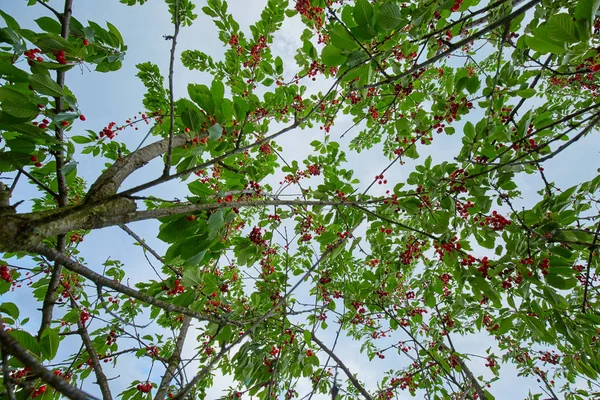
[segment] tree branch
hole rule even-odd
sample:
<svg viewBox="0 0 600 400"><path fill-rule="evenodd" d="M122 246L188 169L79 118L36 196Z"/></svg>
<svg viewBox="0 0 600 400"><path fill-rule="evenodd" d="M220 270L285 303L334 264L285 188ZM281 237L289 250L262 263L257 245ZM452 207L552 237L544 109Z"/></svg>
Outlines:
<svg viewBox="0 0 600 400"><path fill-rule="evenodd" d="M103 172L101 176L91 186L85 201L88 203L96 202L115 194L125 179L134 172L156 157L166 152L169 147L178 147L184 145L189 139L188 135L182 134L173 137L170 144L170 138L166 138L148 145L130 154L120 161L116 161L113 165Z"/></svg>
<svg viewBox="0 0 600 400"><path fill-rule="evenodd" d="M24 175L31 180L36 184L42 189L49 193L52 197L58 200L59 196L56 192L55 192L49 187L30 174L22 168L18 168L19 173L23 174Z"/></svg>
<svg viewBox="0 0 600 400"><path fill-rule="evenodd" d="M347 367L336 354L332 351L321 341L313 334L311 336L313 341L326 353L332 358L343 371L346 375L354 387L362 394L364 398L368 400L372 400L372 397L370 395L360 383Z"/></svg>
<svg viewBox="0 0 600 400"><path fill-rule="evenodd" d="M160 308L166 311L185 315L201 321L208 321L220 324L242 324L226 320L201 314L184 307L179 306L159 300L154 297L141 292L116 282L112 279L96 273L83 265L70 259L65 255L52 248L40 243L37 244L32 244L27 250L44 256L51 260L59 262L67 269L84 277L99 285L110 288L116 291L153 306Z"/></svg>
<svg viewBox="0 0 600 400"><path fill-rule="evenodd" d="M81 338L91 361L92 367L96 376L96 380L100 388L104 400L112 400L112 396L107 378L104 373L93 343L84 324L82 323L80 318L77 319L78 332ZM79 308L72 297L71 300L72 305L76 308Z"/></svg>
<svg viewBox="0 0 600 400"><path fill-rule="evenodd" d="M163 172L163 176L168 176L170 172L172 156L173 140L175 125L174 86L174 68L175 54L177 43L177 39L180 27L179 4L179 0L174 0L173 3L174 32L170 39L172 42L170 53L169 74L169 95L170 115L171 113L170 121L168 146L165 164Z"/></svg>
<svg viewBox="0 0 600 400"><path fill-rule="evenodd" d="M179 335L176 342L174 351L168 361L168 365L160 383L157 393L154 398L154 400L164 400L171 382L175 374L177 367L181 360L181 355L187 334L191 321L190 317L185 317Z"/></svg>
<svg viewBox="0 0 600 400"><path fill-rule="evenodd" d="M145 249L149 252L159 261L165 265L178 276L181 276L181 273L174 268L173 266L169 265L165 262L164 258L162 257L153 249L139 236L124 224L118 226L132 237Z"/></svg>
<svg viewBox="0 0 600 400"><path fill-rule="evenodd" d="M51 324L53 312L53 308L57 298L57 292L62 271L62 264L55 262L49 284L44 299L42 309L42 319L38 333L38 338L40 338L44 330ZM58 194L55 198L60 208L68 206L68 188L65 176L63 172L65 165L65 154L62 145L55 153L56 171L56 175L58 190ZM72 4L73 0L65 0L64 9L61 20L61 37L66 40L69 36L70 20L72 13ZM64 252L66 248L66 239L65 235L61 233L57 237L56 249L60 252ZM63 129L60 124L55 123L55 138L60 144L64 143ZM60 114L63 110L64 106L64 98L60 96L55 98L55 111L56 115ZM56 83L64 89L66 72L57 69L57 76Z"/></svg>
<svg viewBox="0 0 600 400"><path fill-rule="evenodd" d="M12 355L22 363L30 368L32 373L39 377L42 381L50 385L58 391L70 399L75 400L99 400L98 398L88 394L73 386L66 382L63 378L56 375L47 369L38 361L36 357L27 350L15 339L0 325L0 342L8 353Z"/></svg>

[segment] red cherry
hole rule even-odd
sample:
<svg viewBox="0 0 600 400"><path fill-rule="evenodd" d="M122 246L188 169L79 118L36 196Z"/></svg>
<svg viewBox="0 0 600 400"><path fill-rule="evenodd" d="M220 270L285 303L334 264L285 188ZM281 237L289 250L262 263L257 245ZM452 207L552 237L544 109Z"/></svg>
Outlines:
<svg viewBox="0 0 600 400"><path fill-rule="evenodd" d="M61 124L64 128L65 127L69 126L69 122L67 121L62 121Z"/></svg>
<svg viewBox="0 0 600 400"><path fill-rule="evenodd" d="M38 160L37 156L33 155L30 157L30 160L33 162L37 162Z"/></svg>
<svg viewBox="0 0 600 400"><path fill-rule="evenodd" d="M82 43L84 46L88 46L89 45L89 41L88 40L84 38L82 41Z"/></svg>
<svg viewBox="0 0 600 400"><path fill-rule="evenodd" d="M86 118L83 114L79 116L79 118L81 121L85 121L86 119Z"/></svg>

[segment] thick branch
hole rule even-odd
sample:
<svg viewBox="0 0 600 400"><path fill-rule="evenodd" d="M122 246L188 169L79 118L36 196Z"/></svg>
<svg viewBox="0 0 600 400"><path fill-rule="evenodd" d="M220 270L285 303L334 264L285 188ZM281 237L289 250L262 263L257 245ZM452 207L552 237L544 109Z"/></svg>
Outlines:
<svg viewBox="0 0 600 400"><path fill-rule="evenodd" d="M332 351L321 341L316 337L313 332L312 336L312 340L326 353L332 358L343 371L346 375L354 387L363 395L366 400L372 400L372 397L370 395L360 383L347 367L336 354Z"/></svg>
<svg viewBox="0 0 600 400"><path fill-rule="evenodd" d="M8 353L12 355L16 358L23 364L29 367L34 375L39 377L42 381L50 385L66 397L73 400L82 400L99 399L82 391L66 382L63 378L56 375L39 363L36 357L27 350L15 339L0 326L0 342L4 347Z"/></svg>
<svg viewBox="0 0 600 400"><path fill-rule="evenodd" d="M120 161L116 162L105 171L92 185L86 198L86 202L91 203L101 200L115 194L123 182L127 177L153 159L167 152L169 147L178 147L184 145L189 139L188 135L182 134L173 137L170 145L170 138L166 138L148 145L130 154Z"/></svg>
<svg viewBox="0 0 600 400"><path fill-rule="evenodd" d="M31 248L32 244L38 243L45 238L80 229L97 229L113 226L118 226L132 222L218 209L236 207L293 206L343 206L352 207L383 202L383 199L364 201L314 200L288 200L268 199L239 201L228 203L182 203L173 207L150 210L136 211L134 202L126 198L118 198L108 202L95 205L83 205L63 210L54 210L46 216L40 217L39 213L20 214L4 216L0 224L0 251L17 251Z"/></svg>

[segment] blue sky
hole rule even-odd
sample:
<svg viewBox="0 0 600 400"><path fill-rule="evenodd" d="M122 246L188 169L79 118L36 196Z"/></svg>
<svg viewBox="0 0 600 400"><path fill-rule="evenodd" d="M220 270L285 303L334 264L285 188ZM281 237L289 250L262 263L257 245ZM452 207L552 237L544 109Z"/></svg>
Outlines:
<svg viewBox="0 0 600 400"><path fill-rule="evenodd" d="M103 25L104 21L110 21L120 30L129 48L121 70L106 74L74 69L67 74L67 85L77 96L80 108L87 118L86 123L77 123L70 135L83 134L84 128L99 131L111 121L122 122L143 110L141 102L145 89L136 76L136 64L148 61L158 64L163 74L167 74L170 43L162 37L173 32L163 1L151 0L142 7L128 7L115 0L75 0L73 9L74 15L81 21L92 20ZM108 257L122 261L131 277L147 278L149 269L139 248L131 246L133 240L118 228L109 228L92 232L79 247L88 264L98 271ZM559 187L564 188L594 177L600 164L598 136L590 135L563 153L561 157L546 164L545 170L549 180L557 182ZM359 354L360 344L343 337L338 346L340 359L372 389L384 371L397 367L387 359L368 361L365 355ZM199 49L219 59L223 50L211 20L199 11L205 2L197 1L197 11L200 15L193 26L182 29L178 46L178 53L186 49ZM291 75L296 70L293 58L303 27L297 19L288 22L277 36L272 50L282 57ZM354 169L364 188L388 163L379 157L380 149L376 148L359 154L348 154L348 168ZM277 142L284 147L283 155L286 160L301 160L311 152L310 141L324 137L319 128L308 131L295 131ZM42 6L26 7L26 0L0 0L1 9L15 17L23 27L37 29L34 19L50 14ZM511 383L494 386L492 392L499 398L524 398L530 388L536 391L535 382L518 379L508 365L502 372L504 381ZM423 158L430 153L435 162L452 159L460 147L458 135L448 137L441 135L435 138L433 145L420 150ZM243 28L247 27L259 17L265 0L234 0L229 2L231 12ZM205 74L184 69L177 57L175 88L175 97L185 97L189 82L210 84L211 78ZM494 343L486 336L475 335L470 337L454 337L453 341L459 351L483 354ZM106 374L144 380L146 372L143 362L122 358L118 368ZM165 250L165 246L156 239L158 223L151 221L131 224L131 228L146 239L153 248ZM78 166L79 172L89 183L93 182L105 161L86 158ZM162 164L157 160L125 183L125 188L158 176L162 171ZM170 182L152 192L158 196L185 198L186 188L179 182ZM539 177L516 178L520 189L527 199L542 187ZM405 166L396 165L386 174L394 181L404 181L416 163L408 162ZM136 148L146 132L129 130L116 137L132 148ZM339 140L342 145L348 145L351 135L338 139L351 122L347 119L337 123L332 130L332 139ZM216 398L228 385L228 378L218 378L208 398ZM477 373L488 373L483 361L475 360L470 364ZM19 189L14 200L29 199L34 193ZM185 354L191 357L195 343L188 339ZM312 90L328 88L327 82L317 81ZM128 379L121 379L114 382L116 393ZM538 99L529 101L532 107L542 107ZM327 332L321 338L332 342L332 332ZM49 3L59 9L61 2L53 0ZM19 304L29 303L27 299L18 297ZM29 327L37 328L38 322L33 319ZM283 174L273 178L273 183L279 182ZM23 211L29 206L26 202L19 211ZM38 315L32 311L31 315L34 319ZM524 201L519 205L532 205ZM462 124L456 124L458 132Z"/></svg>

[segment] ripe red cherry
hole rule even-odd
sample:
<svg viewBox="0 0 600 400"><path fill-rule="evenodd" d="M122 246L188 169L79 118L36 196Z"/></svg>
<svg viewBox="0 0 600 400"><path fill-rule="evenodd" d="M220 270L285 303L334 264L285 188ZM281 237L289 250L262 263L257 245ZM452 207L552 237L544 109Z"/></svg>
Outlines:
<svg viewBox="0 0 600 400"><path fill-rule="evenodd" d="M64 128L65 127L69 126L69 122L67 121L62 121L61 124Z"/></svg>
<svg viewBox="0 0 600 400"><path fill-rule="evenodd" d="M89 41L88 40L84 38L82 41L82 43L84 46L88 46L89 45Z"/></svg>
<svg viewBox="0 0 600 400"><path fill-rule="evenodd" d="M83 114L79 116L79 118L81 121L85 121L86 119L86 118Z"/></svg>
<svg viewBox="0 0 600 400"><path fill-rule="evenodd" d="M33 155L30 157L30 160L33 162L37 162L38 160L37 156Z"/></svg>

